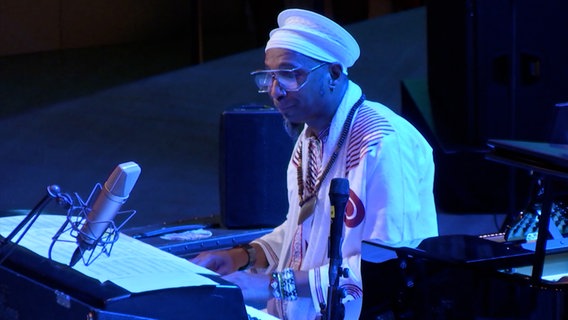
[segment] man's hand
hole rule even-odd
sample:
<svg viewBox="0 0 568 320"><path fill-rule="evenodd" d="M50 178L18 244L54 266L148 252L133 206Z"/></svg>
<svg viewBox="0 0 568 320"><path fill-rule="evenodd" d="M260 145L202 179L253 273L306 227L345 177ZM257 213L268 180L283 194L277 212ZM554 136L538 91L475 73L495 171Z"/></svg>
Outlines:
<svg viewBox="0 0 568 320"><path fill-rule="evenodd" d="M244 271L239 271L227 275L222 278L238 286L242 290L244 299L246 304L256 306L260 306L264 307L271 295L269 288L270 276L263 273L255 273Z"/></svg>
<svg viewBox="0 0 568 320"><path fill-rule="evenodd" d="M244 259L246 259L246 252L242 249L229 249L231 250L226 250L206 252L200 254L194 258L190 260L192 262L196 264L204 267L220 274L221 275L226 275L237 271L240 266L237 262L242 260L238 255L245 255Z"/></svg>

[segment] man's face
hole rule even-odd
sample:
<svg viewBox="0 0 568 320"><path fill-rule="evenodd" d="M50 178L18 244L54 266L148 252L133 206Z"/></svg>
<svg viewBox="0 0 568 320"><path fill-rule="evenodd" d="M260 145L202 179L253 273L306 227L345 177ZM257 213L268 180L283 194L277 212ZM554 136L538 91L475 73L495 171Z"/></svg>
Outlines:
<svg viewBox="0 0 568 320"><path fill-rule="evenodd" d="M286 90L286 83L279 83L278 79L273 79L268 89L268 93L272 99L275 106L286 119L294 123L308 123L308 125L319 118L326 115L327 104L325 94L327 80L329 77L329 68L327 64L321 65L321 63L291 50L277 48L267 49L265 56L265 64L267 69L275 70L284 69L296 69L295 76L298 82L303 85L298 91Z"/></svg>

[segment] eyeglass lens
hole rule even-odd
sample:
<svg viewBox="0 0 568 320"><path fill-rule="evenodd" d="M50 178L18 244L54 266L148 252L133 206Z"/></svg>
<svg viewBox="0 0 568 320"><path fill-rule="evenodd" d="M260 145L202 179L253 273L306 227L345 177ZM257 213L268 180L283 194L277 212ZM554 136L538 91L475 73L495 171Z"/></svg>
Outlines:
<svg viewBox="0 0 568 320"><path fill-rule="evenodd" d="M259 89L258 93L264 93L268 92L274 80L277 80L281 88L287 91L297 91L301 89L307 81L307 76L313 71L326 64L327 63L322 63L316 66L315 66L303 73L297 68L286 70L263 70L252 72L255 82Z"/></svg>
<svg viewBox="0 0 568 320"><path fill-rule="evenodd" d="M277 80L280 86L285 90L290 91L297 90L299 86L295 72L291 70L273 70L271 71L260 71L254 74L254 79L259 89L259 92L268 92L271 85L274 80Z"/></svg>

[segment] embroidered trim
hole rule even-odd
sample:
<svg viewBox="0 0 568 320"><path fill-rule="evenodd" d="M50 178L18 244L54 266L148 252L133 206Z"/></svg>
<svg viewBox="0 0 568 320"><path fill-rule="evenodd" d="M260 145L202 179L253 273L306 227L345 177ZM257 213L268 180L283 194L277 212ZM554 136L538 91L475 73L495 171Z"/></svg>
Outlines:
<svg viewBox="0 0 568 320"><path fill-rule="evenodd" d="M347 153L346 170L348 172L359 164L361 159L367 154L372 147L378 145L382 138L394 132L394 130L388 121L383 117L377 114L372 107L365 106L361 108L354 122L349 143L347 147Z"/></svg>

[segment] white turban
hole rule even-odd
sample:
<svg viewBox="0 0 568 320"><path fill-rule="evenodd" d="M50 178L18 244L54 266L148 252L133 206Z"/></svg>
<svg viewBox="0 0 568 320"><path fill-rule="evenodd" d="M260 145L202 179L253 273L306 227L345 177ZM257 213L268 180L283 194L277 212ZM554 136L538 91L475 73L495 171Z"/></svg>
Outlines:
<svg viewBox="0 0 568 320"><path fill-rule="evenodd" d="M347 75L347 68L351 67L359 57L360 53L359 45L353 37L342 27L333 21L323 16L313 12L300 9L289 9L281 12L278 17L278 27L270 32L270 37L265 48L265 51L271 48L282 48L291 50L320 61L332 63L338 62L342 65L343 71Z"/></svg>

